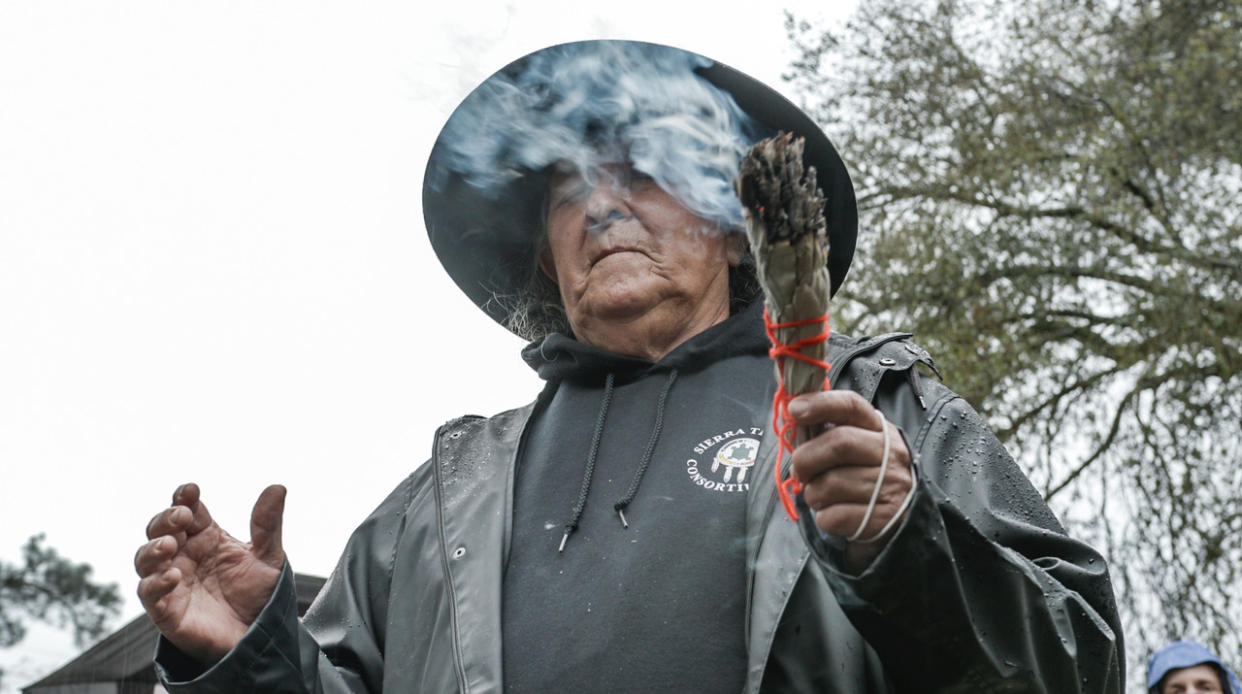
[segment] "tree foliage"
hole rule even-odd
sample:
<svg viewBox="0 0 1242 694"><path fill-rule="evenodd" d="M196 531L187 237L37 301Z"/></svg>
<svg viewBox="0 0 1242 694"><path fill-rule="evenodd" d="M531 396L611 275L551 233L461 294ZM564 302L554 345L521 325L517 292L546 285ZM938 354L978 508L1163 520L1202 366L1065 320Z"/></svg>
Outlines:
<svg viewBox="0 0 1242 694"><path fill-rule="evenodd" d="M846 29L833 34L790 17L789 32L800 54L789 76L853 168L861 213L860 255L836 309L838 326L858 334L907 327L935 354L950 384L983 411L1073 532L1106 549L1125 615L1132 670L1154 644L1182 636L1206 641L1224 653L1242 653L1242 600L1234 596L1242 567L1242 269L1242 0L874 0L863 3Z"/></svg>
<svg viewBox="0 0 1242 694"><path fill-rule="evenodd" d="M90 581L92 570L89 564L73 562L59 555L55 549L44 546L44 536L40 534L30 538L22 549L23 561L17 565L0 562L0 648L12 647L26 636L25 617L47 622L62 628L71 627L75 642L80 647L102 635L107 628L109 619L119 613L120 599L116 584L101 584Z"/></svg>

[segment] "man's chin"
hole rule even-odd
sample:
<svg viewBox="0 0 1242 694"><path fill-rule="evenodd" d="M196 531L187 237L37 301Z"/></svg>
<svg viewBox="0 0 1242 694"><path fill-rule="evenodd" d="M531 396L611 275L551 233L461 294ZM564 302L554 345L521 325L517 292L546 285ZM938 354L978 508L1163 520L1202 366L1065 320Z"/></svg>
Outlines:
<svg viewBox="0 0 1242 694"><path fill-rule="evenodd" d="M660 302L650 296L640 295L634 296L610 296L605 300L593 301L579 314L583 323L601 323L622 324L631 322L640 318L646 314Z"/></svg>
<svg viewBox="0 0 1242 694"><path fill-rule="evenodd" d="M595 323L625 324L639 319L658 306L668 298L661 292L657 282L649 281L638 283L631 279L613 284L597 284L589 288L578 301L574 311L571 311L571 322L586 324Z"/></svg>

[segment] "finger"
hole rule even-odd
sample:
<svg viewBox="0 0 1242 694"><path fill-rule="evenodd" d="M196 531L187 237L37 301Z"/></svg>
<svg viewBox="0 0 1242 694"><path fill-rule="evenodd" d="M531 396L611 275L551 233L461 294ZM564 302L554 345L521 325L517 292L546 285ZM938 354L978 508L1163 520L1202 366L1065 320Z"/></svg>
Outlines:
<svg viewBox="0 0 1242 694"><path fill-rule="evenodd" d="M810 426L826 424L853 426L879 431L882 419L877 409L857 392L846 390L832 390L798 396L791 401L788 407L789 413L796 423L803 426Z"/></svg>
<svg viewBox="0 0 1242 694"><path fill-rule="evenodd" d="M877 467L883 464L885 443L885 433L852 426L837 426L823 432L795 448L791 459L793 476L804 484L830 469L850 466ZM893 425L888 424L889 464L908 468L909 455L900 434Z"/></svg>
<svg viewBox="0 0 1242 694"><path fill-rule="evenodd" d="M815 516L816 525L825 532L847 538L866 540L874 537L886 528L897 513L901 510L899 503L877 503L868 519L866 515L867 504L840 504L827 507L817 512ZM861 527L864 520L866 519L866 525Z"/></svg>
<svg viewBox="0 0 1242 694"><path fill-rule="evenodd" d="M835 504L815 512L815 523L823 532L841 537L848 538L858 533L861 539L871 538L882 530L898 511L899 504L877 504L865 527L859 532L859 527L866 514L867 503L861 504Z"/></svg>
<svg viewBox="0 0 1242 694"><path fill-rule="evenodd" d="M134 563L137 574L141 577L145 577L170 566L171 560L178 548L179 544L173 536L165 535L154 539L142 545L136 553Z"/></svg>
<svg viewBox="0 0 1242 694"><path fill-rule="evenodd" d="M192 482L183 484L177 487L173 494L172 501L173 505L183 505L188 506L198 501L200 494L200 490L197 484Z"/></svg>
<svg viewBox="0 0 1242 694"><path fill-rule="evenodd" d="M858 527L866 512L866 503L852 503L848 504L836 504L826 507L814 512L815 525L825 533L841 537L850 537L857 531ZM873 511L873 517L869 525L876 522Z"/></svg>
<svg viewBox="0 0 1242 694"><path fill-rule="evenodd" d="M157 614L157 604L180 584L182 577L181 571L173 566L163 571L152 574L140 580L137 591L140 601L146 610L157 624L161 615Z"/></svg>
<svg viewBox="0 0 1242 694"><path fill-rule="evenodd" d="M868 505L875 490L879 472L879 467L846 467L832 469L803 486L803 499L811 509L816 511L834 506L845 505ZM904 499L913 483L910 470L889 465L876 502L877 509L890 506L896 508Z"/></svg>
<svg viewBox="0 0 1242 694"><path fill-rule="evenodd" d="M194 516L188 507L182 506L174 506L164 510L152 518L146 529L147 537L152 540L164 536L185 533L190 526Z"/></svg>
<svg viewBox="0 0 1242 694"><path fill-rule="evenodd" d="M802 485L803 499L810 508L816 511L831 505L850 503L867 503L875 487L875 482L879 468L851 466L831 469Z"/></svg>
<svg viewBox="0 0 1242 694"><path fill-rule="evenodd" d="M177 488L173 496L174 505L184 506L191 510L193 520L185 530L190 534L195 534L211 526L214 522L206 506L202 502L200 497L201 491L196 483L186 483Z"/></svg>
<svg viewBox="0 0 1242 694"><path fill-rule="evenodd" d="M284 558L282 543L282 531L283 513L287 491L283 485L271 485L262 492L255 504L251 518L251 542L254 554L262 561L272 566L283 566Z"/></svg>

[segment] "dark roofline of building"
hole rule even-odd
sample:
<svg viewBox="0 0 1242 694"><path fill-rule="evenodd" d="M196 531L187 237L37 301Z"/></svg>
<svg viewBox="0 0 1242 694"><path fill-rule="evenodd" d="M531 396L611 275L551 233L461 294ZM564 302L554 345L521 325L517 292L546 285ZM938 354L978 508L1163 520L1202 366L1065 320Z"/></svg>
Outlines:
<svg viewBox="0 0 1242 694"><path fill-rule="evenodd" d="M61 667L40 680L22 688L23 694L56 694L57 688L66 685L106 682L156 682L152 663L158 632L144 613L106 637ZM299 615L304 613L325 582L325 578L295 573L295 584Z"/></svg>

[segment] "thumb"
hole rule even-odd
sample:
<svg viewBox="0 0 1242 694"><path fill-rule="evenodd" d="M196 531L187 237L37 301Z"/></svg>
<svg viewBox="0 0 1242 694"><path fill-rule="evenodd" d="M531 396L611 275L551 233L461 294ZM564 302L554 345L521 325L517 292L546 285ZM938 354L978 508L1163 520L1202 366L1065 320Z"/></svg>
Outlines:
<svg viewBox="0 0 1242 694"><path fill-rule="evenodd" d="M252 550L256 558L274 567L279 567L285 563L281 537L282 529L282 519L287 489L281 485L272 485L263 490L253 508L250 525Z"/></svg>

